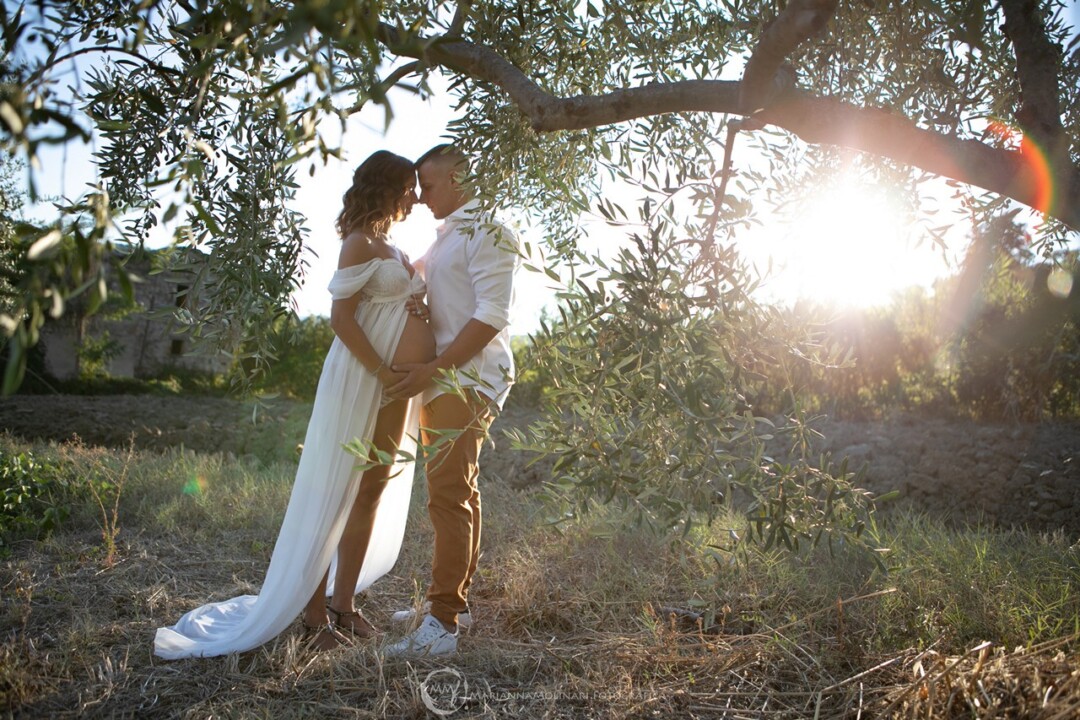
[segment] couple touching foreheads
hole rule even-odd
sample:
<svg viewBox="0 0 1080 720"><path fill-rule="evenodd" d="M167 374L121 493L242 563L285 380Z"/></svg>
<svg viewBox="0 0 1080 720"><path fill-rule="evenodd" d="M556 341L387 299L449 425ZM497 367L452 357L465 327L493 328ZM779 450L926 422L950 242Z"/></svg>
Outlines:
<svg viewBox="0 0 1080 720"><path fill-rule="evenodd" d="M479 556L481 517L478 458L488 425L512 382L513 365L508 328L519 242L512 231L481 210L461 183L468 170L466 155L452 145L439 145L414 162L386 151L375 152L357 168L336 224L343 241L337 269L328 288L333 298L331 325L336 336L323 367L291 497L260 593L205 605L185 614L173 627L157 629L154 654L167 659L219 655L250 650L281 634L299 614L313 649L329 649L356 639L374 638L378 633L354 606L354 596L390 570L398 556L406 524L418 427L432 452L425 465L434 538L432 573L426 596L430 609L411 633L382 647L384 655L443 655L456 651L459 624L469 622L467 595ZM386 237L390 227L407 216L416 200L417 178L421 200L442 223L430 250L413 265ZM370 452L371 463L344 449L356 441ZM393 465L375 460L399 453ZM394 619L409 619L415 613L402 610Z"/></svg>

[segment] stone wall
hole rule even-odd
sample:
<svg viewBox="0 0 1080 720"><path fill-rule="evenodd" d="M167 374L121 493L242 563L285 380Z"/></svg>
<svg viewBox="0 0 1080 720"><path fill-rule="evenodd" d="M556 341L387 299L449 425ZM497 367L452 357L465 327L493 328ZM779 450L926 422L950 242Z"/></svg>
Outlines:
<svg viewBox="0 0 1080 720"><path fill-rule="evenodd" d="M173 315L175 309L193 300L190 276L176 273L151 273L151 253L129 260L126 267L140 280L132 285L138 310L117 319L106 319L99 316L81 317L76 307L59 320L48 322L42 330L41 341L43 346L46 372L58 379L70 379L79 375L78 349L81 337L100 338L106 332L118 347L115 355L106 364L107 373L117 377L152 377L172 367L205 372L221 373L229 368L230 358L189 354L191 341L177 331ZM110 282L110 292L119 297L119 287Z"/></svg>
<svg viewBox="0 0 1080 720"><path fill-rule="evenodd" d="M1073 539L1080 538L1080 422L1032 423L977 423L964 419L951 420L903 414L873 422L825 421L816 426L824 435L814 451L830 453L835 463L848 456L850 470L866 465L864 487L880 496L896 490L900 496L891 504L940 515L960 523L985 522L1001 527L1021 526L1040 531L1062 530ZM774 443L773 451L782 452L782 446ZM888 513L889 504L883 504L880 509Z"/></svg>

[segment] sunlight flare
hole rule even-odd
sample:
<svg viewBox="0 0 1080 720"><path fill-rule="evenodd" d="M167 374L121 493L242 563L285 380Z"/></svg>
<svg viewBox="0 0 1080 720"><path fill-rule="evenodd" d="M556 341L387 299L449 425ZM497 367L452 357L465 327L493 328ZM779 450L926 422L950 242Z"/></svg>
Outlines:
<svg viewBox="0 0 1080 720"><path fill-rule="evenodd" d="M1032 206L1038 213L1050 213L1054 210L1055 198L1055 189L1049 161L1046 152L1030 135L1026 135L1017 128L999 120L992 120L987 128L989 133L1003 140L1006 144L1019 150L1022 159L1021 176L1022 181L1034 187L1036 196Z"/></svg>
<svg viewBox="0 0 1080 720"><path fill-rule="evenodd" d="M772 293L782 300L806 299L846 307L864 307L887 304L896 292L913 285L928 285L947 269L940 252L928 243L918 245L914 240L916 234L910 216L884 187L861 185L845 180L824 187L804 204L805 211L792 216L769 244L768 252L774 271L769 283Z"/></svg>
<svg viewBox="0 0 1080 720"><path fill-rule="evenodd" d="M200 474L193 474L186 482L182 490L182 494L198 496L205 492L208 484L204 475Z"/></svg>
<svg viewBox="0 0 1080 720"><path fill-rule="evenodd" d="M1055 297L1061 299L1066 299L1070 297L1073 289L1073 278L1071 273L1061 267L1056 267L1051 271L1047 280L1048 291Z"/></svg>

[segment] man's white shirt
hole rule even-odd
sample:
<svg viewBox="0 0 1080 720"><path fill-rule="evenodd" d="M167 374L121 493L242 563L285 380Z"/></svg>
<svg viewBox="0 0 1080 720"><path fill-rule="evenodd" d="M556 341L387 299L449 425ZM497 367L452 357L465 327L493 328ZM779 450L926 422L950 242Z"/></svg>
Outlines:
<svg viewBox="0 0 1080 720"><path fill-rule="evenodd" d="M438 354L445 351L470 319L475 319L499 330L495 338L481 351L457 370L457 379L462 387L472 387L495 401L501 408L513 379L514 367L509 328L511 310L514 300L513 276L520 262L519 239L514 231L490 215L480 213L479 201L471 201L446 217L437 231L436 240L416 265L427 285L427 301ZM436 385L425 392L425 403L444 393L444 389Z"/></svg>

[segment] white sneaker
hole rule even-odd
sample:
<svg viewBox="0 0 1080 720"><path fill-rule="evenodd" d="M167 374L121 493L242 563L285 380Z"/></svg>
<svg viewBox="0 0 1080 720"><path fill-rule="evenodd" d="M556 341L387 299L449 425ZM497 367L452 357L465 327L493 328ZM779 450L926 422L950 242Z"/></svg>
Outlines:
<svg viewBox="0 0 1080 720"><path fill-rule="evenodd" d="M403 656L436 656L452 654L456 652L457 646L457 633L450 633L435 616L427 614L417 629L396 643L388 646L384 649L383 654L390 657Z"/></svg>
<svg viewBox="0 0 1080 720"><path fill-rule="evenodd" d="M417 611L414 607L410 609L398 611L394 612L391 617L392 622L401 623L412 621L417 615ZM463 630L468 630L472 624L471 612L467 610L458 614L457 618L459 628ZM420 611L426 614L430 613L431 606L431 602L425 602Z"/></svg>

